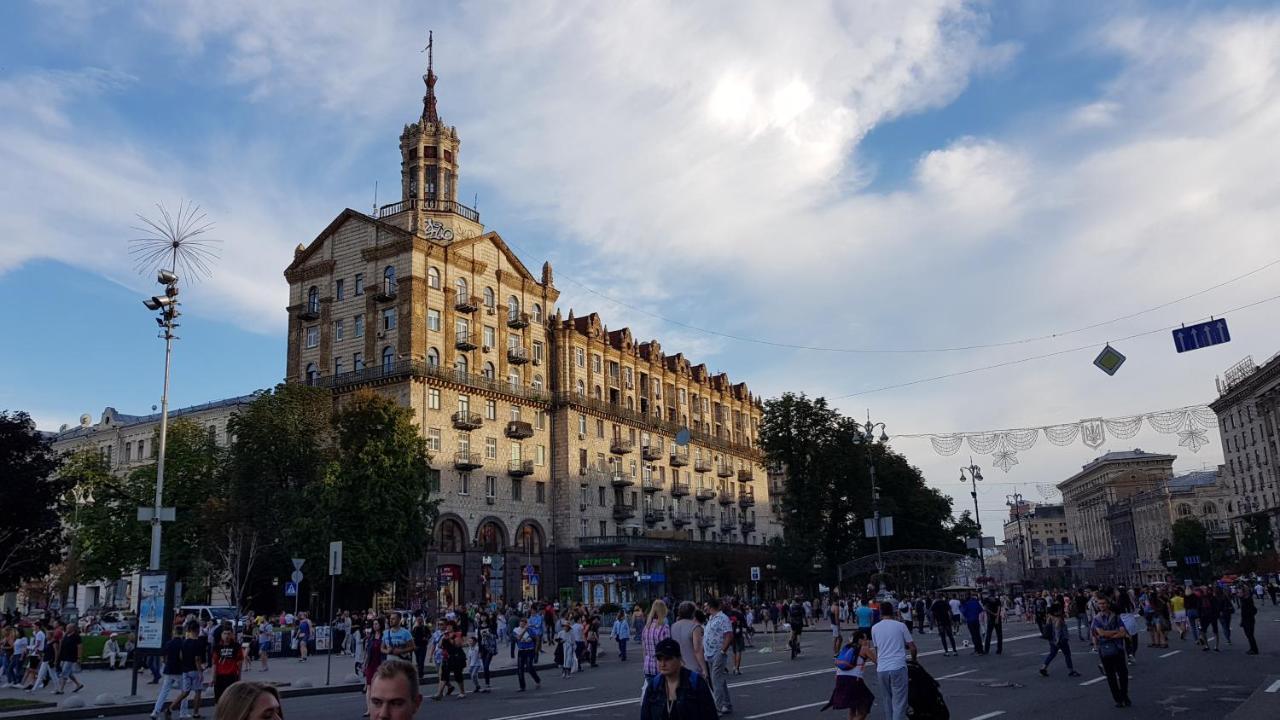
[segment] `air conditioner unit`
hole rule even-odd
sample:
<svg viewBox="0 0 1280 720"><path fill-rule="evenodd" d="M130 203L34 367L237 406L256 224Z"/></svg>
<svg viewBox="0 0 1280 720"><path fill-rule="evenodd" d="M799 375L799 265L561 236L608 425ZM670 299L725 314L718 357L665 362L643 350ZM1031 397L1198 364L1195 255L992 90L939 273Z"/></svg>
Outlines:
<svg viewBox="0 0 1280 720"><path fill-rule="evenodd" d="M386 331L377 331L376 336L379 339L384 339L386 335Z"/></svg>
<svg viewBox="0 0 1280 720"><path fill-rule="evenodd" d="M578 439L581 440L585 440L587 436L583 433L578 433Z"/></svg>
<svg viewBox="0 0 1280 720"><path fill-rule="evenodd" d="M486 504L491 505L495 504L496 498L493 496L486 496L485 501L486 499Z"/></svg>
<svg viewBox="0 0 1280 720"><path fill-rule="evenodd" d="M535 366L540 366L542 363L541 359L535 358L531 363Z"/></svg>
<svg viewBox="0 0 1280 720"><path fill-rule="evenodd" d="M496 313L496 308L488 307L490 308L486 308L486 314L491 315L495 315Z"/></svg>
<svg viewBox="0 0 1280 720"><path fill-rule="evenodd" d="M487 353L491 352L491 346L487 345L483 345L485 346L482 346L482 352Z"/></svg>

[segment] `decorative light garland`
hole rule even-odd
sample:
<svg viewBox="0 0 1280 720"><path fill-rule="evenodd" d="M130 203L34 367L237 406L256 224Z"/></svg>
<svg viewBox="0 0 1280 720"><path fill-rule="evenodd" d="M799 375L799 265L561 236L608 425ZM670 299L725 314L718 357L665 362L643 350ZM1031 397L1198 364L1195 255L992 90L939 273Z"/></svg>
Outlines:
<svg viewBox="0 0 1280 720"><path fill-rule="evenodd" d="M1115 439L1130 439L1137 435L1144 421L1155 431L1165 434L1178 434L1179 444L1195 453L1210 442L1206 431L1217 423L1216 414L1206 405L1194 405L1180 408L1121 417L1083 419L1076 422L1025 428L942 434L897 434L896 438L928 438L936 454L944 456L955 455L965 443L974 453L992 456L994 465L1007 473L1018 461L1016 453L1032 449L1041 434L1053 445L1066 446L1079 439L1085 445L1097 451L1106 441L1108 434Z"/></svg>

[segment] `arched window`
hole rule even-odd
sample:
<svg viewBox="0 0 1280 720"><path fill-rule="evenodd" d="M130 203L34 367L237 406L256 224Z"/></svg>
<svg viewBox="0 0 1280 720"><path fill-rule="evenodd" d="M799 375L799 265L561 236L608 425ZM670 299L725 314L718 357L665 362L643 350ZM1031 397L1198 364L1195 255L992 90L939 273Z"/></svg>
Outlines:
<svg viewBox="0 0 1280 720"><path fill-rule="evenodd" d="M491 380L495 379L496 375L495 367L493 363L488 361L484 363L483 375L484 377Z"/></svg>
<svg viewBox="0 0 1280 720"><path fill-rule="evenodd" d="M541 390L543 387L543 379L541 375L534 375L532 380L531 385L535 390Z"/></svg>
<svg viewBox="0 0 1280 720"><path fill-rule="evenodd" d="M383 288L384 292L389 293L396 291L396 272L394 266L389 265L384 269L383 284Z"/></svg>
<svg viewBox="0 0 1280 720"><path fill-rule="evenodd" d="M1190 505L1186 503L1180 503L1177 508L1177 514L1181 517L1190 516L1192 513L1192 509Z"/></svg>
<svg viewBox="0 0 1280 720"><path fill-rule="evenodd" d="M428 367L439 367L440 363L440 356L439 352L436 348L432 347L427 350L426 360Z"/></svg>
<svg viewBox="0 0 1280 720"><path fill-rule="evenodd" d="M464 551L465 539L465 533L459 522L453 519L443 519L440 524L437 535L437 545L440 552L451 553L460 553Z"/></svg>
<svg viewBox="0 0 1280 720"><path fill-rule="evenodd" d="M585 384L582 379L578 379L576 384L577 392L578 396L585 396Z"/></svg>
<svg viewBox="0 0 1280 720"><path fill-rule="evenodd" d="M525 523L517 533L516 541L516 547L519 552L525 555L534 555L541 554L543 550L543 537L541 531L534 525L530 523Z"/></svg>
<svg viewBox="0 0 1280 720"><path fill-rule="evenodd" d="M1215 515L1217 514L1217 509L1215 504L1210 502L1204 504L1202 510L1202 514L1206 516Z"/></svg>
<svg viewBox="0 0 1280 720"><path fill-rule="evenodd" d="M483 297L484 305L488 308L493 310L496 306L496 297L493 289L489 287L485 287L483 293Z"/></svg>
<svg viewBox="0 0 1280 720"><path fill-rule="evenodd" d="M626 406L628 410L634 410L634 402L632 396L627 396L626 401Z"/></svg>
<svg viewBox="0 0 1280 720"><path fill-rule="evenodd" d="M543 315L542 306L538 303L534 303L532 313L532 317L533 321L539 323L543 322Z"/></svg>
<svg viewBox="0 0 1280 720"><path fill-rule="evenodd" d="M307 310L311 313L319 313L319 292L316 286L309 287L307 298Z"/></svg>
<svg viewBox="0 0 1280 720"><path fill-rule="evenodd" d="M503 542L502 529L495 523L490 521L484 523L480 528L477 534L477 543L482 551L488 553L495 553L501 551Z"/></svg>
<svg viewBox="0 0 1280 720"><path fill-rule="evenodd" d="M306 366L305 375L306 381L308 385L314 384L318 380L319 374L315 363L310 363Z"/></svg>
<svg viewBox="0 0 1280 720"><path fill-rule="evenodd" d="M469 372L469 364L467 356L463 354L459 354L455 362L455 368L458 372L465 373Z"/></svg>
<svg viewBox="0 0 1280 720"><path fill-rule="evenodd" d="M389 346L385 346L382 352L382 365L384 370L389 369L394 361L394 354L393 349Z"/></svg>
<svg viewBox="0 0 1280 720"><path fill-rule="evenodd" d="M455 287L458 301L469 297L468 288L468 284L465 278L459 278L455 283Z"/></svg>
<svg viewBox="0 0 1280 720"><path fill-rule="evenodd" d="M439 269L431 265L427 270L428 287L436 289L441 289L441 277Z"/></svg>
<svg viewBox="0 0 1280 720"><path fill-rule="evenodd" d="M509 319L513 320L518 318L520 313L520 301L516 296L510 295L507 302L508 306L508 313Z"/></svg>
<svg viewBox="0 0 1280 720"><path fill-rule="evenodd" d="M597 400L602 400L602 388L598 385L594 387L594 398Z"/></svg>

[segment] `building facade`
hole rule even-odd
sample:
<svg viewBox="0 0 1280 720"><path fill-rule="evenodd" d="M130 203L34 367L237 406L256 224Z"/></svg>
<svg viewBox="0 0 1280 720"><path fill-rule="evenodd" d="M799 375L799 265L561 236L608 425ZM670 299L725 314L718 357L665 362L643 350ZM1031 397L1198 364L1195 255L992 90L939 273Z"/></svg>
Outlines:
<svg viewBox="0 0 1280 720"><path fill-rule="evenodd" d="M1280 437L1276 434L1280 426L1280 353L1258 367L1248 358L1234 366L1217 382L1219 397L1209 405L1217 416L1224 457L1224 485L1232 495L1226 511L1241 546L1252 535L1262 546L1275 548L1280 541Z"/></svg>
<svg viewBox="0 0 1280 720"><path fill-rule="evenodd" d="M690 583L698 580L696 555L763 558L763 542L776 532L758 437L763 406L744 384L661 348L657 340L639 341L625 328L610 331L598 315L562 315L550 263L533 274L495 231L484 228L476 211L456 201L461 145L457 130L439 119L434 74L429 66L422 115L400 134L402 197L371 215L345 209L310 244L299 246L285 274L290 288L286 380L332 388L337 406L354 391L372 389L412 409L435 459L441 503L433 547L415 574L408 601L433 603L560 596L615 602L670 592L683 566Z"/></svg>
<svg viewBox="0 0 1280 720"><path fill-rule="evenodd" d="M1069 567L1076 548L1070 539L1064 506L1060 504L1037 504L1024 501L1010 507L1010 518L1004 524L1004 541L1011 574L1025 570L1024 576L1035 576L1038 570Z"/></svg>
<svg viewBox="0 0 1280 720"><path fill-rule="evenodd" d="M1173 524L1180 519L1194 518L1204 526L1211 540L1218 543L1226 543L1230 536L1226 509L1232 497L1217 471L1198 471L1170 478L1151 489L1138 492L1111 505L1108 517L1113 543L1113 581L1135 585L1168 580L1169 573L1161 552L1172 539Z"/></svg>
<svg viewBox="0 0 1280 720"><path fill-rule="evenodd" d="M1090 563L1113 560L1115 550L1109 517L1112 505L1139 492L1153 489L1172 476L1173 455L1149 453L1136 449L1131 451L1109 452L1083 466L1082 470L1056 486L1062 494L1068 536L1074 544L1078 558Z"/></svg>

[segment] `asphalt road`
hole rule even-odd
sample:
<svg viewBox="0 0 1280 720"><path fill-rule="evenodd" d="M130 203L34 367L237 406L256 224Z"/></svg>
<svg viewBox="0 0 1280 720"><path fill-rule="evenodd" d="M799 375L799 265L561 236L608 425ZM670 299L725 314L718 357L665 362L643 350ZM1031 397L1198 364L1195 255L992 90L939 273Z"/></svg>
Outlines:
<svg viewBox="0 0 1280 720"><path fill-rule="evenodd" d="M1055 660L1047 679L1036 673L1047 646L1035 632L1034 624L1009 623L1003 655L973 656L963 647L959 657L942 657L936 634L917 635L922 664L941 682L953 720L987 720L995 718L1077 719L1092 720L1098 716L1140 718L1206 717L1223 718L1243 707L1249 718L1280 718L1280 683L1273 678L1280 669L1280 610L1269 606L1259 615L1258 638L1263 651L1261 656L1245 656L1242 633L1233 628L1235 644L1207 654L1174 637L1168 650L1142 646L1131 672L1132 709L1114 709L1105 681L1086 643L1074 643L1074 659L1080 678L1068 678L1061 658ZM535 720L539 718L636 718L642 678L637 656L622 664L611 651L598 666L563 680L555 670L542 673L542 688L518 693L515 677L496 678L493 693L425 702L420 717L465 715L476 720ZM833 685L829 635L812 631L805 634L803 655L790 661L780 635L778 648L771 653L749 648L744 656L742 673L730 683L735 715L739 720L822 720L839 717L843 713L818 714ZM287 717L358 720L364 710L359 693L285 699ZM883 717L879 701L872 709L873 720ZM874 693L880 694L872 671L867 678ZM767 634L757 634L757 645L768 642Z"/></svg>

